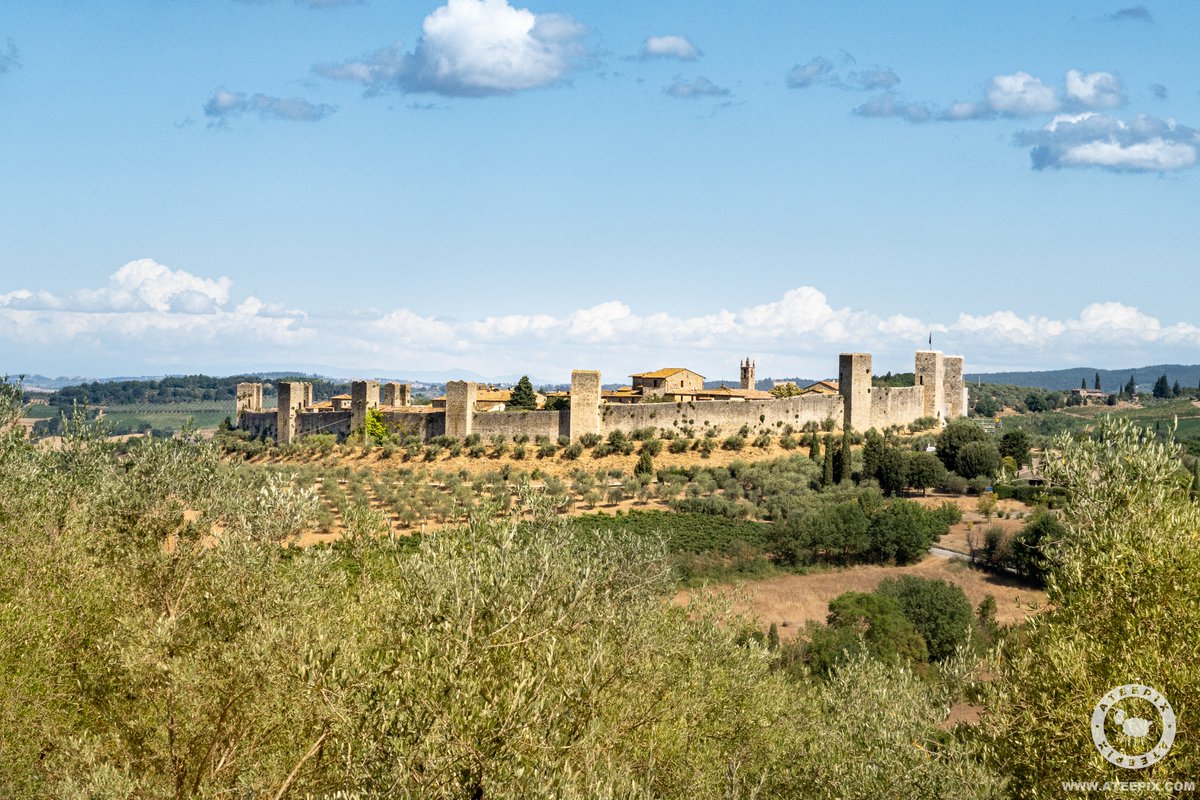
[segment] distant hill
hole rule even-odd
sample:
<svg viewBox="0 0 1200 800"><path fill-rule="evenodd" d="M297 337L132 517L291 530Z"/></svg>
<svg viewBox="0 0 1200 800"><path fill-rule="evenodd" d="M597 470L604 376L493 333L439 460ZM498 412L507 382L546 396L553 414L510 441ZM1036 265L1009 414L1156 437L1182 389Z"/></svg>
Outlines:
<svg viewBox="0 0 1200 800"><path fill-rule="evenodd" d="M1052 390L1067 390L1081 387L1081 381L1086 381L1087 388L1093 388L1094 376L1099 373L1101 380L1101 390L1117 392L1126 384L1132 374L1139 391L1149 391L1160 376L1166 374L1169 383L1179 382L1185 389L1200 386L1200 365L1161 364L1157 365L1120 369L1102 369L1083 367L1044 371L981 373L969 373L964 379L972 383L978 382L1026 386Z"/></svg>

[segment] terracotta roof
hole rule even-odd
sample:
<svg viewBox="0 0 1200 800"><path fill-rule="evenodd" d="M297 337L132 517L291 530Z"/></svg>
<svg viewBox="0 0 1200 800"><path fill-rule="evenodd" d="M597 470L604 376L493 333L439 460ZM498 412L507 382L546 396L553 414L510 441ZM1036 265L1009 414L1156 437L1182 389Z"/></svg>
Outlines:
<svg viewBox="0 0 1200 800"><path fill-rule="evenodd" d="M634 374L630 377L637 378L649 378L654 379L667 378L680 372L688 372L695 375L700 374L685 368L663 368L652 372ZM699 376L702 378L705 376Z"/></svg>
<svg viewBox="0 0 1200 800"><path fill-rule="evenodd" d="M352 396L349 394L339 394L341 395L336 395L331 398L331 400L352 400Z"/></svg>
<svg viewBox="0 0 1200 800"><path fill-rule="evenodd" d="M698 396L714 396L741 397L749 399L773 399L774 396L768 392L755 389L744 389L729 387L719 387L715 389L708 389L692 392L690 392Z"/></svg>

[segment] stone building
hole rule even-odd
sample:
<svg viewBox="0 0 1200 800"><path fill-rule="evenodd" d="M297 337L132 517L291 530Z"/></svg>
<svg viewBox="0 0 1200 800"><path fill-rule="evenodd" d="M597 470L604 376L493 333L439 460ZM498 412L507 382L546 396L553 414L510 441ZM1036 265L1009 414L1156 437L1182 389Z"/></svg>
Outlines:
<svg viewBox="0 0 1200 800"><path fill-rule="evenodd" d="M694 399L695 392L703 390L704 376L684 368L664 368L652 372L642 373L632 375L632 388L644 397L659 397L668 396L681 400Z"/></svg>

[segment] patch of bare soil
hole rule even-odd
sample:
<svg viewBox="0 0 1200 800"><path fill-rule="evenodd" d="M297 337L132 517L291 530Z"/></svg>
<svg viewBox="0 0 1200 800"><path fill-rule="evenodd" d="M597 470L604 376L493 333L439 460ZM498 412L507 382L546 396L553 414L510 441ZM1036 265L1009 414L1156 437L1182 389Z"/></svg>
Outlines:
<svg viewBox="0 0 1200 800"><path fill-rule="evenodd" d="M793 639L800 628L808 621L825 622L830 600L847 591L870 592L885 578L909 575L948 581L962 588L972 606L976 607L989 594L996 599L998 623L1005 624L1021 622L1046 603L1045 593L1010 578L974 569L966 562L929 555L919 563L904 567L869 565L805 574L787 574L749 582L740 586L718 585L699 590L680 591L673 599L676 604L685 605L696 591L732 595L736 601L735 607L740 611L748 611L766 627L773 623L777 625L781 639Z"/></svg>

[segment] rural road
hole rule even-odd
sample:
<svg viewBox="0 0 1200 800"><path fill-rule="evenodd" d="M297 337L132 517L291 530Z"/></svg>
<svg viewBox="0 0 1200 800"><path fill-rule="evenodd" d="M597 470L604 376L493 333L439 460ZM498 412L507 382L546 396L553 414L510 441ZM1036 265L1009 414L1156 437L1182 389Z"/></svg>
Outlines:
<svg viewBox="0 0 1200 800"><path fill-rule="evenodd" d="M964 561L971 561L970 557L964 554L949 550L937 547L931 547L929 552L934 555L943 558L952 559L956 559Z"/></svg>

